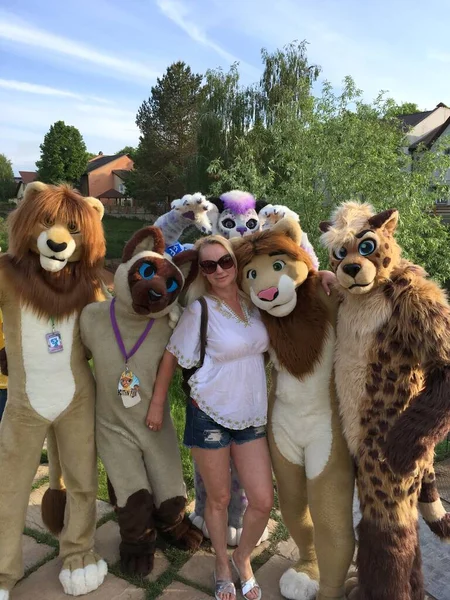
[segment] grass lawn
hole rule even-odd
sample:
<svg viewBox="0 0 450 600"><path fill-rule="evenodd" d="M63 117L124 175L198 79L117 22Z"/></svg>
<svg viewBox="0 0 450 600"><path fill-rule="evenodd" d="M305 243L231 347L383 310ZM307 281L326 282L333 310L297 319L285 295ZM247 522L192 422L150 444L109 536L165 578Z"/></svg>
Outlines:
<svg viewBox="0 0 450 600"><path fill-rule="evenodd" d="M445 439L437 444L435 448L435 462L438 462L446 459L450 457L450 442Z"/></svg>
<svg viewBox="0 0 450 600"><path fill-rule="evenodd" d="M150 224L145 221L133 218L118 218L107 215L105 215L103 219L103 223L107 245L106 259L119 258L122 256L123 249L126 243L136 231Z"/></svg>

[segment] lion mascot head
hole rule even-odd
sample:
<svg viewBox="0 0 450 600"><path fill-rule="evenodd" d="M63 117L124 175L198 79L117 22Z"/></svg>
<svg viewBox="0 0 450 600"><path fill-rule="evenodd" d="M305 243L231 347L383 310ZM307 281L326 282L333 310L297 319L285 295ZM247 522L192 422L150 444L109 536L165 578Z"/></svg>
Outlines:
<svg viewBox="0 0 450 600"><path fill-rule="evenodd" d="M87 304L96 300L101 286L101 276L106 246L102 223L104 209L100 201L91 197L85 198L67 185L47 185L38 181L28 185L23 199L15 210L8 217L9 246L7 254L1 258L8 270L9 280L17 289L21 302L35 310L38 314L62 317L79 311Z"/></svg>
<svg viewBox="0 0 450 600"><path fill-rule="evenodd" d="M307 251L300 246L302 231L298 222L286 216L270 229L264 230L247 237L232 240L233 248L235 252L239 268L239 281L242 289L257 307L275 317L283 317L291 313L297 304L297 291L307 278L309 273L314 271L312 261Z"/></svg>

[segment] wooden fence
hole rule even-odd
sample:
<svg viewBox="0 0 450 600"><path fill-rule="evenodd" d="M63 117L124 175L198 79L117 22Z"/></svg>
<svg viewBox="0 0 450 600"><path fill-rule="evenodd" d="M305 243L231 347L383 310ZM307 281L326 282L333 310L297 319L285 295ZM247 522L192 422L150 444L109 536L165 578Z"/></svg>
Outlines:
<svg viewBox="0 0 450 600"><path fill-rule="evenodd" d="M124 218L129 218L138 219L152 223L157 219L157 214L150 212L146 207L119 206L105 206L105 214L113 217Z"/></svg>

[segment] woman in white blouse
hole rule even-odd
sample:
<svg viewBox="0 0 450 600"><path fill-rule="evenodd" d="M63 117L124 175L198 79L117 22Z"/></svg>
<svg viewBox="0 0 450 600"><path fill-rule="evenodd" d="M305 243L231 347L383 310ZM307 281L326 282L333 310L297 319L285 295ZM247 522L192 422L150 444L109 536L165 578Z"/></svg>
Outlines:
<svg viewBox="0 0 450 600"><path fill-rule="evenodd" d="M242 595L249 600L259 600L262 594L251 568L250 555L266 527L273 502L273 487L270 458L265 433L267 413L267 392L263 353L268 350L269 340L257 309L246 301L236 284L237 264L230 243L220 236L209 236L198 240L200 274L190 289L190 296L205 297L208 310L208 321L206 351L203 365L190 377L191 398L188 403L184 439L184 444L190 448L204 482L207 494L205 520L216 555L215 573L215 596L217 600L236 600L236 591L232 579L227 550L227 510L230 498L230 454L248 499L240 542L232 556L232 561L241 581ZM194 300L184 311L168 345L160 365L147 418L147 425L156 431L160 428L169 385L177 365L188 369L196 365L200 358L200 338L201 304Z"/></svg>

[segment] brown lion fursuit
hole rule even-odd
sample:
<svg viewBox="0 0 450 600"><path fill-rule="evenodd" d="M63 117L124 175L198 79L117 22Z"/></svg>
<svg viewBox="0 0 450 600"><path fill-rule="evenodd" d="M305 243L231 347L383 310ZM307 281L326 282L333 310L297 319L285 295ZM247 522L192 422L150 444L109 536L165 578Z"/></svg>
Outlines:
<svg viewBox="0 0 450 600"><path fill-rule="evenodd" d="M104 298L101 278L105 244L102 224L103 206L98 199L83 197L67 186L53 186L35 182L28 185L23 200L8 218L9 232L9 252L0 258L0 306L3 311L9 374L8 402L0 428L0 479L2 486L0 497L0 600L8 600L10 590L23 574L22 535L33 477L39 464L44 438L48 435L50 461L61 463L66 489L64 496L67 508L59 541L60 556L63 560L60 580L66 594L79 595L93 591L101 585L107 573L107 565L93 550L96 520L97 468L94 429L95 386L80 337L79 322L80 313L87 304ZM53 489L61 484L52 477L44 501L52 506Z"/></svg>
<svg viewBox="0 0 450 600"><path fill-rule="evenodd" d="M300 551L300 561L285 572L280 581L281 592L287 599L302 600L345 599L344 584L354 551L354 537L352 515L352 501L354 489L354 470L341 428L335 391L333 368L336 306L335 297L326 295L308 253L300 247L302 232L297 222L286 217L270 230L253 234L233 242L239 266L240 285L259 309L269 334L273 367L273 384L269 401L268 436L272 462L275 473L282 517Z"/></svg>

